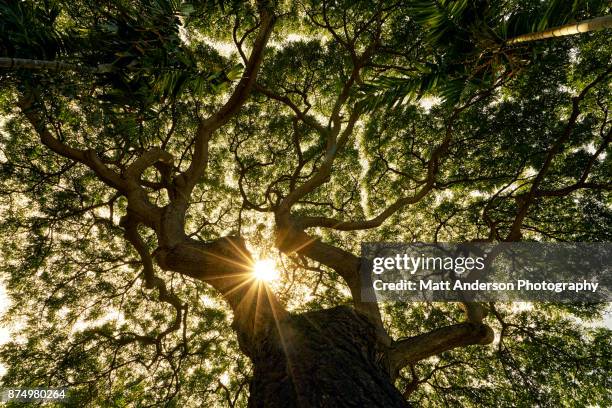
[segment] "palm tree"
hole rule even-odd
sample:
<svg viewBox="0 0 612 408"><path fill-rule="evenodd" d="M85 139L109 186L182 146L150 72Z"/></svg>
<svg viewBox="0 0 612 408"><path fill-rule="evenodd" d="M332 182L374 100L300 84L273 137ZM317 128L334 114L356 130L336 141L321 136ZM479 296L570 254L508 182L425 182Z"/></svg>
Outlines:
<svg viewBox="0 0 612 408"><path fill-rule="evenodd" d="M537 32L530 33L517 36L506 41L506 44L514 44L545 39L549 38L566 36L604 29L607 28L612 28L612 15L605 16L578 22L564 25Z"/></svg>
<svg viewBox="0 0 612 408"><path fill-rule="evenodd" d="M580 8L603 12L608 9L602 2L601 7L594 4L585 5L582 1L571 2L555 0L540 5L538 10L517 8L515 4L500 2L456 0L418 0L408 3L414 20L423 28L426 34L425 41L445 57L419 68L417 76L390 75L365 86L364 91L367 106L373 107L380 104L397 105L406 99L417 98L433 92L451 105L456 104L462 97L471 93L466 90L487 88L500 79L512 76L534 57L533 47L527 47L525 43L549 38L565 36L608 28L612 27L612 14L564 25L582 12Z"/></svg>

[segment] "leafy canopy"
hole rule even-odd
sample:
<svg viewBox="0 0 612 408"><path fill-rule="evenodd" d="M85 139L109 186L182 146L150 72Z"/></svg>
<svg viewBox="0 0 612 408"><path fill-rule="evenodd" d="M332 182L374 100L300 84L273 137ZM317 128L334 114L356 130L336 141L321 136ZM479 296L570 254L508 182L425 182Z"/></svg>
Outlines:
<svg viewBox="0 0 612 408"><path fill-rule="evenodd" d="M240 111L210 140L206 173L192 193L185 223L191 238L206 241L240 233L256 256L274 258L283 278L272 287L290 311L299 312L350 303L350 295L338 272L305 256L282 254L275 246L275 212L282 200L320 170L329 154L326 133L336 125L353 128L337 147L330 176L292 205L292 214L324 242L357 254L360 241L442 241L489 240L612 241L610 81L611 45L606 31L506 48L503 41L519 34L609 13L607 2L475 1L389 2L344 0L269 3L278 19L253 90ZM0 270L12 304L5 317L14 336L0 351L6 369L3 385L70 385L74 391L73 406L146 406L246 406L250 363L237 347L229 310L220 295L205 283L156 268L156 273L187 306L178 330L165 334L160 345L117 341L119 334L158 335L172 324L176 312L143 284L141 260L124 239L119 220L126 212L127 200L87 168L46 149L17 105L24 94L34 95L47 125L64 144L97 152L108 166L120 172L147 150L157 146L174 155L176 170L184 171L194 156L193 138L200 120L218 110L236 85L260 22L257 5L239 2L153 0L125 1L0 1L0 57L62 62L71 66L60 69L0 69L1 132L0 137ZM492 346L455 349L402 370L396 384L409 400L423 406L609 406L610 332L599 324L607 305L494 304L486 321L498 334ZM384 326L394 338L416 335L461 320L461 312L452 304L387 304L382 307ZM150 200L161 207L169 202L162 171L151 167L141 177ZM141 227L148 248L154 252L158 240L153 232ZM381 221L363 228L337 222ZM403 197L413 198L393 207Z"/></svg>

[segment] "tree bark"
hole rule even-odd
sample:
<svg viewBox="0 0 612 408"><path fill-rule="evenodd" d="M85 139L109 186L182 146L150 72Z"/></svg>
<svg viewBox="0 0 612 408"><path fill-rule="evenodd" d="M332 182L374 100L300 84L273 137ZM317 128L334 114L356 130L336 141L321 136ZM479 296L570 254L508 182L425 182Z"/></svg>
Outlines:
<svg viewBox="0 0 612 408"><path fill-rule="evenodd" d="M241 350L250 357L254 366L254 374L250 386L249 408L304 407L405 407L409 405L393 384L386 363L385 350L381 349L377 340L376 329L366 316L347 306L340 306L331 309L309 312L297 315L287 314L285 318L270 324L265 335L253 342L251 337L238 331Z"/></svg>
<svg viewBox="0 0 612 408"><path fill-rule="evenodd" d="M393 384L399 372L405 366L458 347L489 344L493 339L493 331L481 321L485 314L466 322L444 327L413 337L393 342L380 325L380 315L374 316L365 304L376 308L376 304L355 302L355 308L344 306L299 314L288 313L265 284L254 279L250 271L251 259L244 242L240 237L226 237L212 242L204 243L188 239L171 247L161 247L153 254L161 268L175 271L209 283L222 294L234 312L233 328L237 334L241 350L252 360L254 371L250 387L249 407L405 407L409 405ZM308 251L322 250L323 254L307 253L312 257L325 256L324 248L311 244Z"/></svg>

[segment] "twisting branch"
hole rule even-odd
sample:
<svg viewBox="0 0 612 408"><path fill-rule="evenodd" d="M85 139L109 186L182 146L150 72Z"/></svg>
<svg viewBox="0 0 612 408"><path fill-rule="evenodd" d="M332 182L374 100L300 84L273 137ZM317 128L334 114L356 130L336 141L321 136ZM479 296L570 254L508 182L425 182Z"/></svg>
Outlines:
<svg viewBox="0 0 612 408"><path fill-rule="evenodd" d="M426 175L422 180L418 180L420 186L419 190L410 196L403 197L398 199L375 217L367 220L349 221L345 221L328 217L318 217L302 216L293 218L294 224L299 228L323 227L343 231L349 231L375 228L379 226L392 215L407 206L418 202L426 196L436 185L436 178L439 172L440 164L441 160L448 150L453 137L453 127L460 113L469 107L478 102L491 95L494 89L500 86L501 81L489 89L475 95L471 98L463 105L454 109L446 124L445 136L441 143L434 149L429 159L426 163L427 171Z"/></svg>
<svg viewBox="0 0 612 408"><path fill-rule="evenodd" d="M598 149L592 154L579 179L573 184L566 187L554 190L537 190L535 193L536 198L537 197L564 196L578 189L589 189L612 190L612 182L602 183L588 182L587 180L595 163L600 155L604 152L612 140L612 128L607 134Z"/></svg>
<svg viewBox="0 0 612 408"><path fill-rule="evenodd" d="M112 340L120 344L127 344L136 341L146 344L155 345L158 355L161 355L162 349L162 340L169 334L176 331L180 328L186 306L177 295L168 290L165 283L162 279L155 275L152 258L137 230L138 224L133 217L128 215L121 218L121 225L124 229L125 238L129 241L140 256L143 269L143 276L146 289L157 289L159 294L159 300L174 306L176 313L173 322L166 328L155 336L149 335L126 334L118 339L112 338ZM107 334L105 337L111 338Z"/></svg>
<svg viewBox="0 0 612 408"><path fill-rule="evenodd" d="M121 192L127 191L127 184L118 174L106 166L93 150L83 150L71 147L62 142L51 134L46 125L44 120L35 106L36 98L33 93L28 93L19 100L18 105L25 116L38 134L42 143L56 154L69 159L83 164L92 169L103 182Z"/></svg>
<svg viewBox="0 0 612 408"><path fill-rule="evenodd" d="M375 217L367 220L355 221L344 221L326 217L312 217L310 216L294 217L296 225L301 228L322 227L343 231L349 231L371 229L379 226L392 215L405 206L419 202L431 189L431 184L427 184L420 189L415 195L398 199L391 205Z"/></svg>
<svg viewBox="0 0 612 408"><path fill-rule="evenodd" d="M243 44L247 37L258 28L261 24L258 24L249 29L238 39L238 31L240 24L240 18L236 15L234 26L232 32L232 37L239 53L244 63L246 64L248 63L248 59L242 47Z"/></svg>
<svg viewBox="0 0 612 408"><path fill-rule="evenodd" d="M316 130L321 136L326 138L326 148L321 165L307 181L291 190L289 194L282 200L276 212L281 218L287 218L293 205L299 201L305 196L326 182L330 175L337 153L343 149L352 134L356 124L363 112L362 106L357 102L350 110L349 116L343 130L342 128L343 122L341 113L348 103L355 85L359 80L360 72L369 61L379 44L378 37L381 27L377 26L377 39L368 45L360 56L356 56L353 60L354 65L349 77L343 85L341 90L335 100L329 116L327 126L323 127L318 121L300 109L286 96L279 95L261 86L256 89L265 95L286 105L296 114L297 118ZM334 32L328 24L327 28ZM337 41L342 41L338 36Z"/></svg>
<svg viewBox="0 0 612 408"><path fill-rule="evenodd" d="M120 225L125 229L125 237L133 246L139 255L141 259L143 267L143 275L146 289L157 289L159 293L159 299L174 306L177 311L177 317L172 325L163 332L169 332L177 330L180 326L183 304L176 294L169 292L163 280L155 275L152 258L137 230L138 225L130 215L122 217Z"/></svg>
<svg viewBox="0 0 612 408"><path fill-rule="evenodd" d="M137 178L148 166L153 164L152 158L161 153L153 151L136 160L127 174L121 175L108 167L100 157L92 150L84 150L71 147L57 138L49 131L41 114L38 112L39 108L35 105L36 97L33 92L29 92L20 99L18 104L22 112L38 134L42 143L52 151L59 155L75 162L81 163L93 170L100 180L128 198L129 208L137 214L140 220L150 226L154 226L160 216L159 208L150 203L144 191L138 182ZM162 154L158 159L164 161L169 158Z"/></svg>
<svg viewBox="0 0 612 408"><path fill-rule="evenodd" d="M330 176L333 164L338 152L343 149L353 131L355 125L362 112L360 107L356 106L351 113L344 129L340 132L339 128L335 130L327 131L327 145L325 154L322 162L317 171L304 183L298 186L285 197L280 204L276 213L282 217L287 217L293 204L297 202L309 193L313 191L318 187L325 183Z"/></svg>
<svg viewBox="0 0 612 408"><path fill-rule="evenodd" d="M159 148L152 148L141 155L127 168L125 175L129 182L136 183L139 181L142 174L147 168L159 162L168 165L172 165L173 159L171 154Z"/></svg>
<svg viewBox="0 0 612 408"><path fill-rule="evenodd" d="M582 90L579 95L572 99L572 111L563 132L553 145L549 149L543 164L532 183L530 189L524 196L520 196L520 203L519 208L510 228L510 231L505 239L508 241L516 241L521 239L521 228L531 206L538 194L539 188L545 177L556 155L562 150L562 146L568 141L571 136L580 114L580 103L586 96L590 90L609 76L612 71L610 66L607 70L599 75ZM572 191L572 188L568 193Z"/></svg>
<svg viewBox="0 0 612 408"><path fill-rule="evenodd" d="M208 155L208 141L213 133L228 122L238 111L246 101L252 90L260 67L263 60L263 54L269 38L272 32L276 18L272 12L264 8L260 13L261 20L258 34L254 42L250 57L241 78L229 99L217 112L207 119L200 121L195 137L193 158L187 170L177 178L177 184L183 195L188 196L205 171Z"/></svg>
<svg viewBox="0 0 612 408"><path fill-rule="evenodd" d="M290 212L294 197L303 197L324 183L331 173L331 166L338 150L344 145L358 117L358 111L353 111L347 125L336 143L333 128L328 137L328 144L324 161L316 173L307 181L288 195L276 214L278 230L277 237L277 248L286 253L299 253L333 269L341 275L349 287L356 309L365 313L380 330L382 342L388 341L389 337L382 327L382 322L378 305L374 303L361 302L361 288L363 284L359 270L361 259L349 252L323 242L319 239L306 234L303 230L308 227L321 226L346 231L376 227L393 214L408 204L418 202L433 189L440 167L440 162L448 150L453 137L455 122L461 112L492 94L493 90L501 85L501 81L490 88L473 96L462 106L455 108L446 122L446 132L443 140L434 150L426 163L427 174L420 182L422 186L415 195L399 199L378 216L370 220L344 222L330 218L316 217L282 216ZM452 348L472 344L486 344L493 340L492 329L481 323L487 312L480 304L467 302L462 305L466 313L467 322L441 329L421 336L411 342L405 341L395 346L392 353L397 355L389 358L395 372L407 364ZM438 342L433 341L439 335Z"/></svg>
<svg viewBox="0 0 612 408"><path fill-rule="evenodd" d="M275 100L282 103L291 109L295 113L297 118L312 128L316 130L319 134L323 135L327 135L327 129L317 121L317 119L312 116L308 114L306 110L302 111L299 108L290 98L286 96L280 95L267 88L266 88L259 84L255 84L255 90L266 96L271 99Z"/></svg>

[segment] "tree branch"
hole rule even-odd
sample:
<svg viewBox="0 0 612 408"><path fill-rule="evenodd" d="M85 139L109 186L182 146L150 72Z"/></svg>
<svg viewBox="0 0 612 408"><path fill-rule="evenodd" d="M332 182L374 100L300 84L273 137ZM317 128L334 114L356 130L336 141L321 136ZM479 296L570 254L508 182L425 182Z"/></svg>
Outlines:
<svg viewBox="0 0 612 408"><path fill-rule="evenodd" d="M323 161L318 170L314 173L312 177L289 193L281 202L277 211L277 216L288 217L292 205L309 193L326 182L331 173L332 167L338 151L343 148L352 132L356 123L362 112L360 107L355 107L351 113L346 126L341 132L339 137L337 137L339 130L326 131L327 135L327 146Z"/></svg>
<svg viewBox="0 0 612 408"><path fill-rule="evenodd" d="M413 196L400 198L375 217L367 220L355 221L344 221L326 217L310 217L312 216L292 217L296 225L300 228L323 227L343 231L349 231L369 229L378 227L387 219L392 215L404 207L408 205L416 203L426 196L432 187L432 184L426 184Z"/></svg>
<svg viewBox="0 0 612 408"><path fill-rule="evenodd" d="M122 217L120 225L124 228L125 233L125 237L132 245L140 256L143 267L143 275L146 289L157 289L159 294L159 300L173 306L176 311L175 319L169 326L157 335L152 343L155 344L159 354L161 351L161 342L164 337L180 328L183 316L183 312L186 308L186 306L177 295L168 290L165 283L162 279L155 275L152 258L148 251L137 230L138 224L130 215ZM141 341L151 336L137 336Z"/></svg>
<svg viewBox="0 0 612 408"><path fill-rule="evenodd" d="M488 325L467 322L435 329L428 333L400 340L394 343L391 347L388 353L390 362L391 374L395 378L399 375L399 371L404 367L430 357L455 348L478 344L483 345L491 343L494 337L492 329Z"/></svg>
<svg viewBox="0 0 612 408"><path fill-rule="evenodd" d="M378 329L380 337L386 342L389 338L384 330L378 304L374 302L363 302L361 294L362 286L360 268L361 259L349 252L337 247L323 242L319 239L311 236L293 226L281 224L281 228L277 228L276 241L276 247L282 252L289 256L296 253L309 258L336 271L343 279L349 288L355 308L368 316Z"/></svg>
<svg viewBox="0 0 612 408"><path fill-rule="evenodd" d="M242 339L248 342L273 326L275 321L284 317L287 313L276 297L264 283L255 280L252 274L253 260L242 237L228 236L209 242L202 242L187 238L171 247L161 246L153 253L160 268L177 272L209 284L222 294L231 307L234 313L234 325Z"/></svg>
<svg viewBox="0 0 612 408"><path fill-rule="evenodd" d="M272 31L276 18L271 11L264 9L261 12L261 20L260 27L247 64L241 78L229 99L217 112L207 119L200 122L195 137L193 158L187 170L177 178L177 185L182 192L184 197L188 196L205 171L208 157L208 141L213 133L228 122L238 111L246 101L255 83L258 71L261 65L265 48Z"/></svg>
<svg viewBox="0 0 612 408"><path fill-rule="evenodd" d="M139 157L129 166L125 172L125 175L129 182L135 187L144 171L149 167L159 162L168 165L172 165L173 159L171 154L159 148L152 148L144 153Z"/></svg>
<svg viewBox="0 0 612 408"><path fill-rule="evenodd" d="M39 136L42 143L52 151L61 156L80 163L84 164L95 172L98 177L106 184L123 193L127 190L127 183L121 178L119 174L108 168L96 154L93 150L84 150L73 148L63 143L52 135L46 126L42 116L36 110L34 106L35 99L34 95L30 94L21 98L18 105L23 113Z"/></svg>
<svg viewBox="0 0 612 408"><path fill-rule="evenodd" d="M572 99L572 111L562 134L550 148L543 164L532 183L528 192L521 199L521 204L513 221L506 239L508 241L516 241L521 239L521 227L528 213L530 207L536 197L540 185L544 179L556 155L560 152L563 145L569 139L576 124L580 111L580 103L594 86L605 79L612 71L610 66L607 70L599 75L582 90L579 95Z"/></svg>
<svg viewBox="0 0 612 408"><path fill-rule="evenodd" d="M292 110L300 120L317 131L320 135L325 136L329 131L322 125L313 117L305 112L301 110L293 103L289 97L280 95L276 93L271 90L266 88L259 84L255 84L255 90L261 93L269 98L280 102L284 104Z"/></svg>

